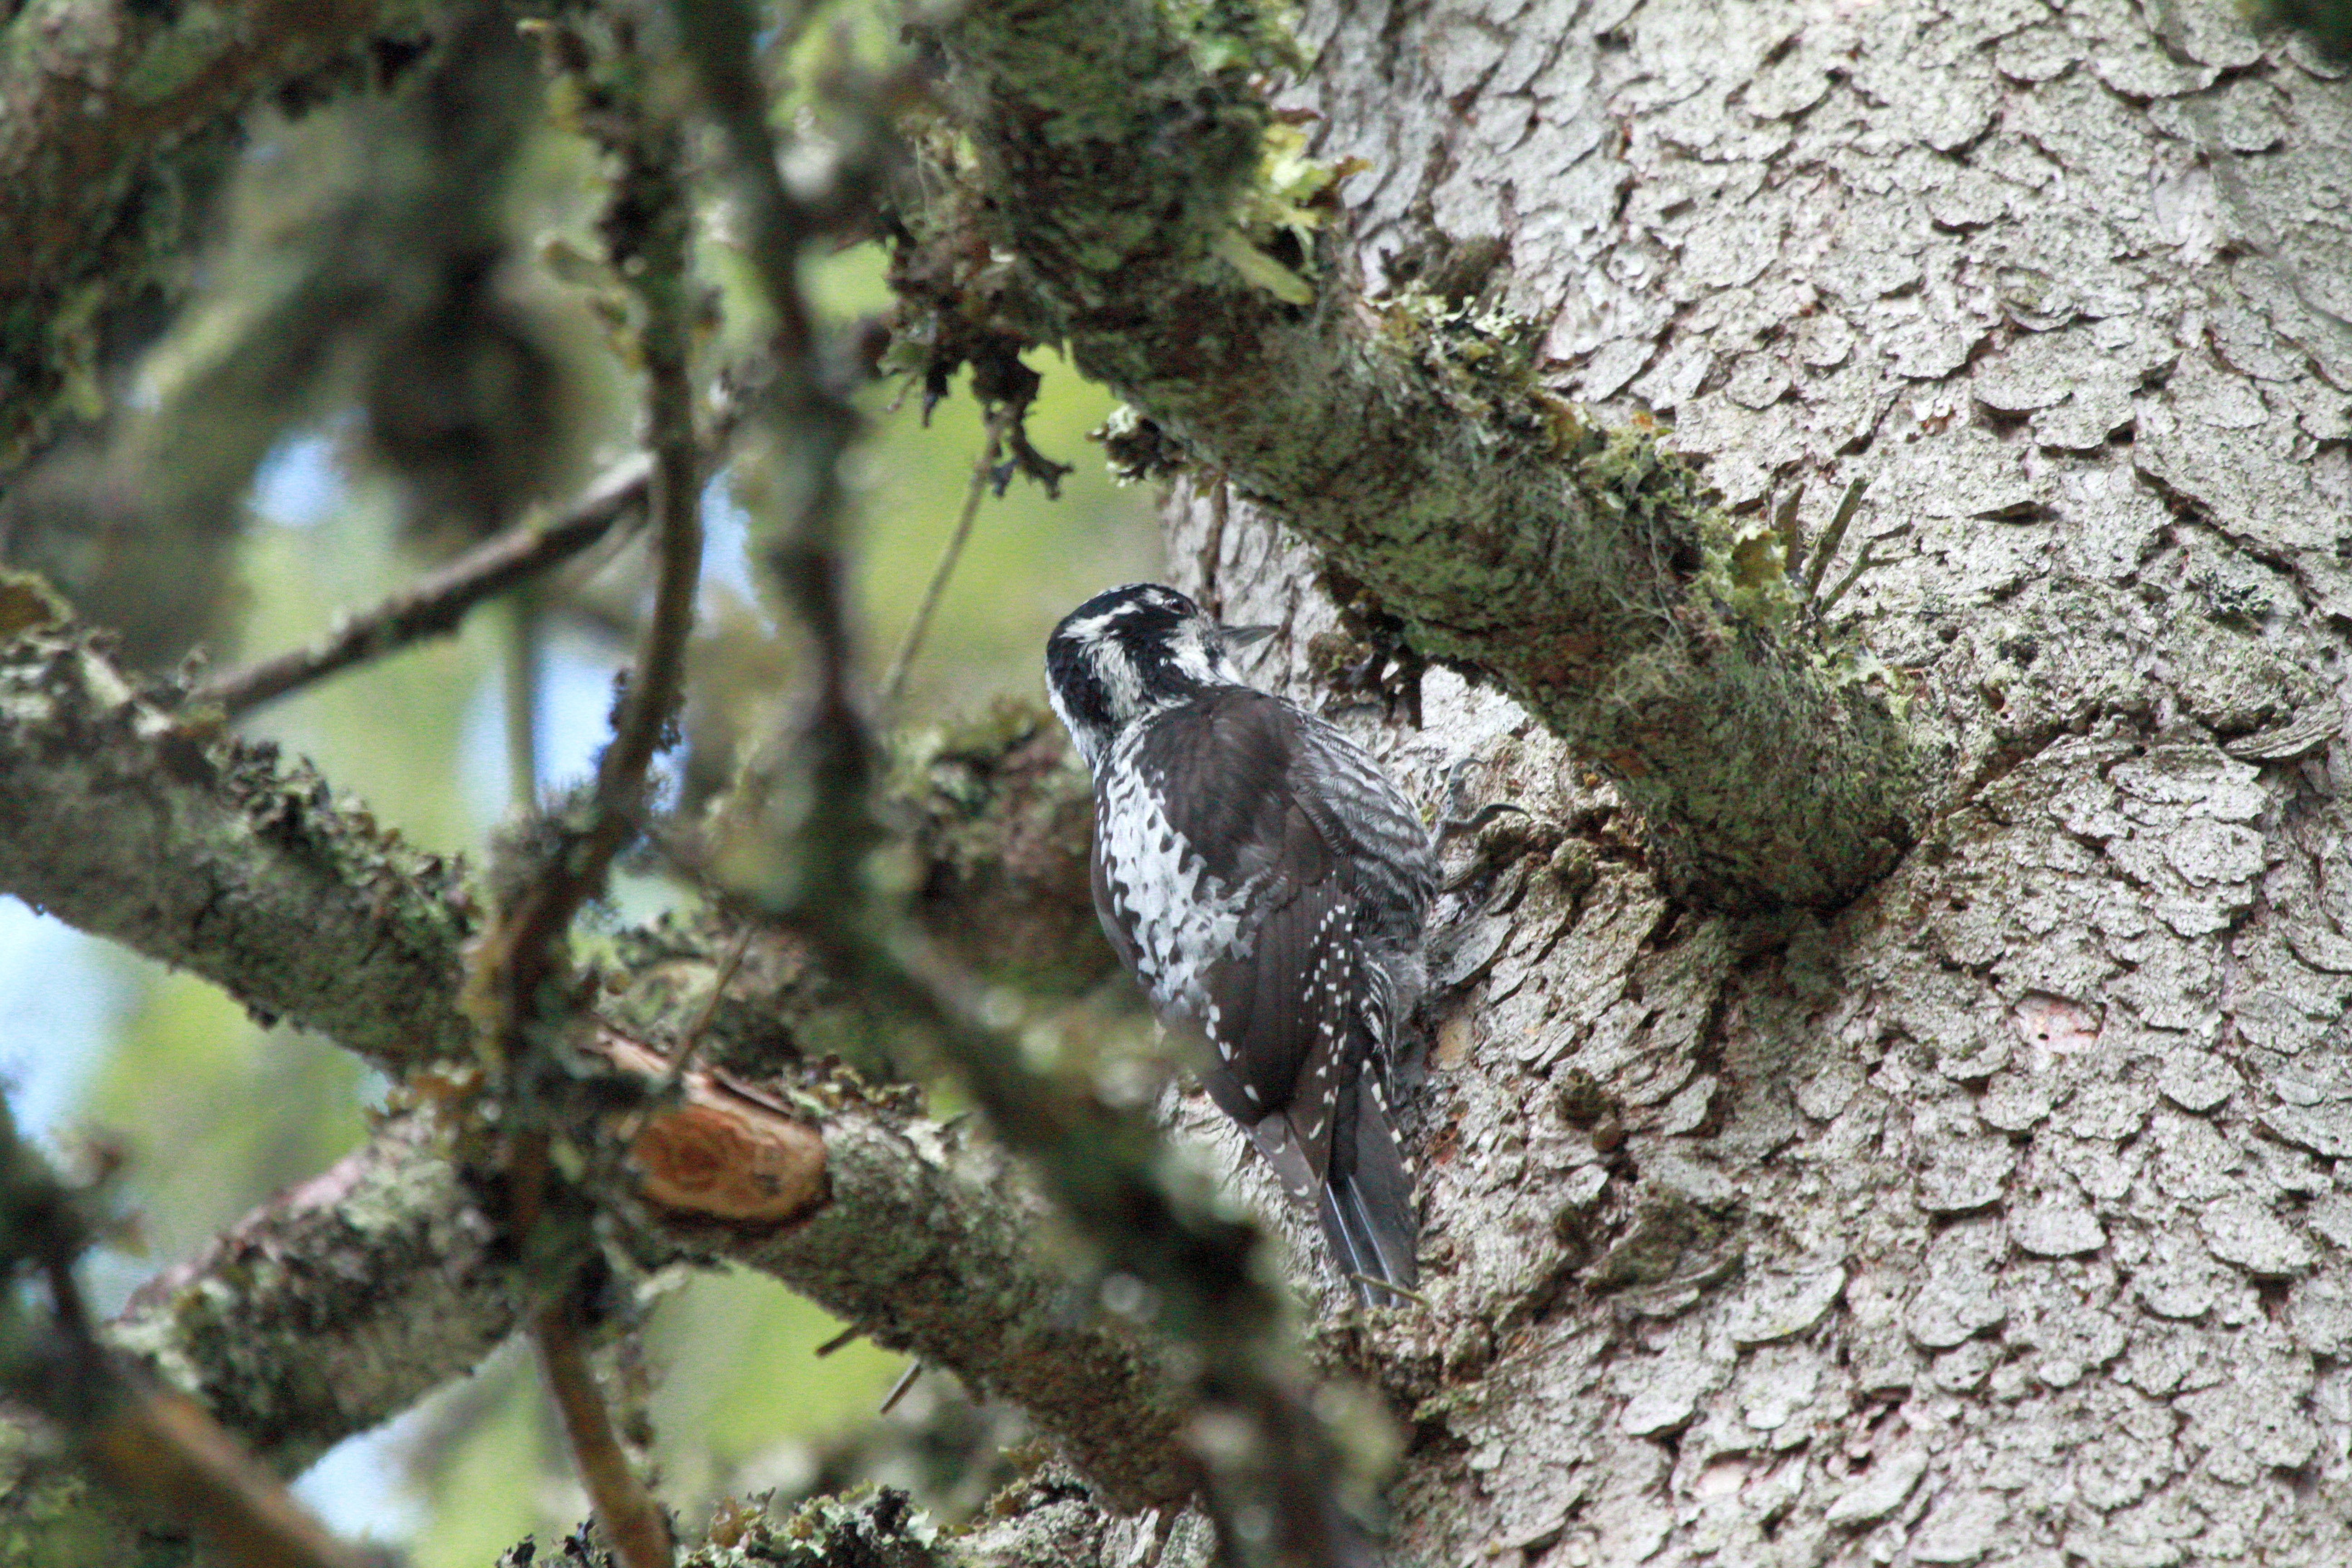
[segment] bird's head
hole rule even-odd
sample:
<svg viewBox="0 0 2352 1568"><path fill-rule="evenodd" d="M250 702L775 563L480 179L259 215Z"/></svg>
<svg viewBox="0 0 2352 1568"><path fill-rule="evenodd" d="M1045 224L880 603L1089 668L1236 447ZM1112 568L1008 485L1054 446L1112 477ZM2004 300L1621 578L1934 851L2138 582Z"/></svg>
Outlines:
<svg viewBox="0 0 2352 1568"><path fill-rule="evenodd" d="M1224 627L1173 588L1155 584L1129 584L1097 594L1066 616L1048 638L1045 665L1048 697L1091 770L1124 729L1143 717L1187 700L1210 687L1246 685L1231 656L1267 634L1272 627Z"/></svg>

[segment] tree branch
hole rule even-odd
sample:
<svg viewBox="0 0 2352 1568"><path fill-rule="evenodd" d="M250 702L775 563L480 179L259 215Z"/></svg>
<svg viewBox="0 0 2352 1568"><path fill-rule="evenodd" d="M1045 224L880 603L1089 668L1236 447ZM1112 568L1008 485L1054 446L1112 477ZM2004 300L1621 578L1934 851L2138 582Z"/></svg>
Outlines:
<svg viewBox="0 0 2352 1568"><path fill-rule="evenodd" d="M252 1212L196 1256L148 1279L109 1329L108 1337L241 1435L265 1462L288 1475L302 1469L339 1441L398 1414L432 1388L470 1371L520 1324L521 1289L496 1232L442 1152L430 1117L405 1116L384 1124L368 1144Z"/></svg>
<svg viewBox="0 0 2352 1568"><path fill-rule="evenodd" d="M686 248L691 213L677 172L685 152L677 123L647 100L614 93L601 136L619 164L603 223L614 270L626 279L641 310L635 342L644 374L650 470L646 494L656 578L654 605L584 810L559 825L557 839L468 955L466 988L497 1100L507 1224L523 1256L549 1255L553 1279L530 1315L530 1331L597 1520L629 1568L670 1568L675 1557L667 1519L625 1453L589 1363L582 1296L584 1265L596 1247L588 1226L558 1219L563 1189L575 1185L551 1156L558 1138L571 1135L559 1045L584 1020L584 1005L571 979L566 942L573 915L604 888L612 860L643 816L648 768L672 725L681 691L700 572L702 538L688 344L692 291ZM633 53L617 50L622 72L643 68ZM583 1188L577 1195L597 1204L604 1195Z"/></svg>
<svg viewBox="0 0 2352 1568"><path fill-rule="evenodd" d="M94 357L95 315L157 281L152 258L166 254L192 203L167 155L194 138L224 127L265 92L328 67L374 32L416 26L440 8L424 0L248 0L196 7L157 6L141 0L84 0L13 7L0 40L0 233L10 237L0 252L0 470L11 469L40 435L60 394Z"/></svg>
<svg viewBox="0 0 2352 1568"><path fill-rule="evenodd" d="M217 703L232 719L355 665L383 657L426 637L453 634L472 608L581 553L645 506L651 466L648 457L637 453L612 466L560 515L536 527L512 529L496 535L363 611L339 617L332 630L316 643L224 673L205 682L191 696L193 703Z"/></svg>
<svg viewBox="0 0 2352 1568"><path fill-rule="evenodd" d="M40 902L84 929L184 966L395 1069L454 1055L467 1038L452 1001L466 917L446 863L404 849L360 814L339 809L313 773L274 767L265 751L181 727L84 642L51 629L0 649L0 889ZM1187 1494L1191 1469L1170 1377L1141 1336L1072 1303L1068 1276L1038 1249L1045 1211L998 1148L805 1068L761 1114L744 1110L739 1084L695 1070L683 1106L656 1115L636 1137L661 1233L694 1256L757 1267L872 1334L1027 1409L1120 1507L1174 1506ZM118 1334L278 1464L293 1468L456 1374L520 1321L520 1285L489 1253L495 1230L420 1131L386 1131L375 1145L229 1234L215 1251L143 1291ZM1069 801L1045 750L1015 734L986 756L976 743L933 763L936 793L909 808L947 862L922 908L947 928L994 927L1058 888L1074 903L1084 860L1066 845ZM832 1038L871 1027L870 1010L793 967L770 989L750 972L718 1022L756 1017L761 1037ZM638 986L656 1027L682 1037L706 1012L705 997L667 998L680 966L674 953ZM812 1214L790 1192L814 1162L780 1119L821 1136L823 1200ZM641 1048L606 1036L601 1051L624 1068L660 1076ZM1031 803L1039 825L1009 820L973 803L996 793ZM982 837L1017 847L973 876ZM1086 971L1065 954L1056 978L1079 984Z"/></svg>
<svg viewBox="0 0 2352 1568"><path fill-rule="evenodd" d="M318 1031L390 1072L467 1055L471 1028L454 1005L460 948L476 918L457 862L408 847L363 811L338 802L312 768L172 712L168 689L143 689L86 635L51 626L0 645L0 889L90 933L205 977L255 1012ZM1090 795L1060 764L1063 747L1052 722L1034 713L1009 726L1001 716L939 738L890 813L908 824L922 865L915 910L924 923L984 973L1071 995L1098 981L1111 963L1087 910L1086 847Z"/></svg>
<svg viewBox="0 0 2352 1568"><path fill-rule="evenodd" d="M863 1327L879 1343L958 1373L981 1392L1028 1408L1116 1507L1173 1507L1190 1484L1171 1380L1142 1337L1074 1302L1067 1276L1035 1244L1046 1215L1034 1194L992 1145L864 1096L848 1079L803 1079L786 1100L699 1070L688 1074L686 1103L656 1114L639 1136L651 1240L685 1257L754 1267ZM270 1467L287 1474L468 1370L522 1321L524 1291L514 1257L441 1150L429 1116L389 1123L368 1146L248 1216L205 1252L143 1286L107 1336L251 1445ZM607 1034L600 1054L650 1077L664 1065L654 1052ZM16 1507L54 1510L56 1497L37 1487L0 1492L0 1530L20 1522ZM118 1532L133 1527L104 1511L91 1518Z"/></svg>
<svg viewBox="0 0 2352 1568"><path fill-rule="evenodd" d="M1690 469L1640 430L1601 431L1537 386L1518 323L1478 320L1428 295L1365 300L1338 272L1326 172L1272 174L1297 133L1273 123L1251 73L1280 67L1286 41L1251 32L1257 12L1170 11L1139 0L983 0L949 13L938 34L957 70L961 118L978 145L990 237L1009 243L1034 272L1080 370L1108 384L1326 552L1339 586L1366 589L1426 656L1473 660L1617 781L1647 817L1669 881L1717 903L1839 903L1890 867L1921 819L1917 763L1886 701L1845 659L1807 642L1769 519L1727 520Z"/></svg>
<svg viewBox="0 0 2352 1568"><path fill-rule="evenodd" d="M284 1487L199 1405L144 1376L98 1342L85 1313L73 1268L87 1240L78 1199L18 1138L4 1101L0 1103L0 1387L39 1412L66 1435L92 1476L154 1516L189 1523L229 1559L264 1568L362 1568L361 1559L289 1497ZM34 1319L15 1281L20 1271L45 1277L52 1307L47 1321Z"/></svg>
<svg viewBox="0 0 2352 1568"><path fill-rule="evenodd" d="M274 747L227 740L169 713L111 663L87 635L45 629L0 646L0 889L74 925L212 980L259 1016L292 1017L390 1071L464 1050L470 1030L455 1007L457 947L472 919L455 862L412 848L364 813L338 809L325 783L305 764L279 767Z"/></svg>

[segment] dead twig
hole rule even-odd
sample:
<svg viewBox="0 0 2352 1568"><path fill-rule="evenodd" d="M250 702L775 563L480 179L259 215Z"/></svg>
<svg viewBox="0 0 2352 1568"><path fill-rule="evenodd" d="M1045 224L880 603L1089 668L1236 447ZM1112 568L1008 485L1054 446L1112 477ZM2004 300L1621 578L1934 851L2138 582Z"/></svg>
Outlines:
<svg viewBox="0 0 2352 1568"><path fill-rule="evenodd" d="M680 695L701 559L698 459L688 358L692 286L687 257L688 202L676 173L685 160L677 126L625 93L611 92L606 137L618 163L611 208L628 219L614 223L616 272L628 279L643 310L637 343L644 376L650 470L646 492L656 571L654 606L584 809L559 826L559 843L504 908L473 954L467 983L502 1104L509 1225L526 1258L552 1253L553 1275L531 1320L533 1337L597 1516L627 1568L670 1568L671 1544L663 1516L622 1452L588 1364L572 1309L586 1237L548 1233L562 1178L551 1164L556 1109L541 1100L552 1080L550 1037L570 1008L563 939L577 910L599 891L643 805L648 769L668 730Z"/></svg>
<svg viewBox="0 0 2352 1568"><path fill-rule="evenodd" d="M453 634L471 609L566 562L605 538L618 524L641 514L646 503L652 458L639 452L603 472L562 513L540 526L504 531L370 608L340 617L333 630L317 642L214 677L191 695L193 704L217 704L232 719L356 665L383 658L425 637Z"/></svg>
<svg viewBox="0 0 2352 1568"><path fill-rule="evenodd" d="M1850 483L1823 533L1812 549L1811 558L1804 581L1805 598L1810 603L1818 603L1820 585L1844 537L1852 519L1857 510L1867 484L1866 479L1858 478Z"/></svg>
<svg viewBox="0 0 2352 1568"><path fill-rule="evenodd" d="M843 494L838 463L859 423L846 397L819 374L813 313L800 284L799 256L820 226L783 185L767 119L768 94L756 67L757 16L743 0L673 0L670 8L708 109L722 131L749 222L748 255L776 319L776 378L771 392L771 423L803 478L798 505L766 552L767 567L811 638L814 653L810 710L800 741L811 797L801 834L796 903L814 898L855 902L865 857L880 837L866 804L876 764L870 733L857 704L840 531Z"/></svg>
<svg viewBox="0 0 2352 1568"><path fill-rule="evenodd" d="M878 709L886 716L896 712L914 660L926 636L930 622L972 531L982 501L994 480L1005 431L1013 416L1010 404L997 408L987 416L982 453L976 462L958 521L927 585L926 590L880 689Z"/></svg>
<svg viewBox="0 0 2352 1568"><path fill-rule="evenodd" d="M1032 1070L1012 1037L989 1024L979 986L908 930L885 937L860 895L862 862L876 836L866 804L874 747L850 694L851 639L844 606L835 460L852 426L845 405L815 376L796 258L811 227L781 184L754 63L752 15L742 0L672 0L682 40L728 142L751 221L751 256L786 338L801 344L797 374L784 373L775 407L785 440L797 441L806 495L793 526L769 556L771 567L814 644L815 700L798 738L810 803L798 832L799 881L776 905L841 971L928 1026L1006 1144L1034 1159L1066 1211L1105 1249L1107 1266L1133 1273L1160 1294L1159 1326L1200 1347L1202 1370L1192 1389L1202 1411L1234 1417L1249 1440L1195 1455L1228 1545L1268 1561L1339 1568L1372 1561L1366 1540L1337 1507L1333 1483L1342 1468L1308 1406L1301 1375L1279 1348L1280 1309L1252 1268L1256 1232L1180 1203L1159 1177L1157 1130L1146 1117L1108 1106L1090 1087ZM1234 1528L1251 1516L1271 1519L1271 1539Z"/></svg>
<svg viewBox="0 0 2352 1568"><path fill-rule="evenodd" d="M622 1563L635 1568L673 1561L668 1525L623 1451L591 1367L572 1302L562 1301L533 1315L531 1334L550 1392L558 1407L584 1488L594 1504L596 1515Z"/></svg>
<svg viewBox="0 0 2352 1568"><path fill-rule="evenodd" d="M754 929L748 922L740 929L715 971L711 990L681 1037L657 1087L625 1121L615 1142L622 1148L633 1148L646 1127L666 1108L676 1104L683 1093L699 1046L747 952Z"/></svg>
<svg viewBox="0 0 2352 1568"><path fill-rule="evenodd" d="M368 1568L359 1553L336 1539L200 1406L131 1369L96 1338L73 1275L73 1261L87 1239L76 1196L17 1136L5 1100L0 1099L0 1235L11 1250L0 1255L1 1335L0 1385L68 1433L95 1478L162 1517L191 1521L226 1560L268 1568ZM21 1321L24 1304L8 1281L26 1268L39 1274L48 1286L53 1321L38 1326Z"/></svg>
<svg viewBox="0 0 2352 1568"><path fill-rule="evenodd" d="M665 1093L674 1095L682 1084L704 1036L724 998L726 991L745 959L752 936L752 928L747 924L739 930L715 972L710 992L682 1037L665 1087Z"/></svg>

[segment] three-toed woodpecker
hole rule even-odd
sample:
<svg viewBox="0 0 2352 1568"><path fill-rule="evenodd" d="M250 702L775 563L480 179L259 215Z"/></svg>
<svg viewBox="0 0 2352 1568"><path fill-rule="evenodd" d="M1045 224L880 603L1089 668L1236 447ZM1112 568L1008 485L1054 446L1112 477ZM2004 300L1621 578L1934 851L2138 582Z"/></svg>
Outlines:
<svg viewBox="0 0 2352 1568"><path fill-rule="evenodd" d="M1202 1079L1213 1100L1240 1124L1296 1198L1314 1203L1339 1268L1369 1305L1390 1298L1369 1280L1410 1289L1417 1280L1412 1173L1398 1144L1383 1089L1394 1041L1423 988L1423 925L1437 880L1431 838L1412 805L1365 752L1321 718L1243 683L1230 655L1250 634L1223 627L1173 588L1137 583L1100 593L1064 618L1047 642L1048 695L1095 778L1093 893L1103 930L1165 1024L1203 1036L1213 1049Z"/></svg>

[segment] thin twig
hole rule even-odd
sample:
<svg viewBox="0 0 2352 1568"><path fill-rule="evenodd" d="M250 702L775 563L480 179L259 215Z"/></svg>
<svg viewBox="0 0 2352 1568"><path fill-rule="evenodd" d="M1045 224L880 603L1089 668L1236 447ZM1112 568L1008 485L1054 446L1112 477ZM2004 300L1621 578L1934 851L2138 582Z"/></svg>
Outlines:
<svg viewBox="0 0 2352 1568"><path fill-rule="evenodd" d="M751 238L747 250L777 319L778 367L790 379L809 380L808 354L814 342L813 317L796 275L798 256L804 241L796 205L782 184L767 119L770 100L757 68L756 39L760 20L742 0L673 0L670 7L708 108L726 136L738 182L747 200Z"/></svg>
<svg viewBox="0 0 2352 1568"><path fill-rule="evenodd" d="M940 556L883 683L877 705L881 715L895 715L914 660L972 530L980 506L994 479L1005 427L1013 416L1007 404L988 415L982 454L976 462L957 523Z"/></svg>
<svg viewBox="0 0 2352 1568"><path fill-rule="evenodd" d="M929 1025L1003 1139L1035 1160L1066 1210L1116 1261L1161 1293L1162 1324L1189 1338L1203 1352L1196 1391L1203 1406L1240 1417L1255 1440L1205 1465L1229 1547L1247 1538L1231 1528L1243 1506L1270 1510L1276 1529L1263 1553L1300 1564L1350 1565L1371 1562L1364 1538L1335 1508L1333 1484L1342 1468L1295 1383L1279 1373L1278 1305L1251 1269L1255 1231L1179 1204L1158 1175L1158 1131L1147 1118L1116 1110L1087 1088L1032 1071L1014 1039L987 1024L979 987L908 931L888 941L877 934L857 872L875 835L866 804L873 753L869 735L850 695L850 638L843 598L835 459L853 426L846 405L816 377L796 261L810 226L782 185L753 58L753 14L743 0L672 0L671 11L713 114L725 129L750 217L751 256L789 343L775 410L809 479L801 514L769 562L814 644L816 700L800 739L812 799L799 835L802 878L787 906L816 946L874 993Z"/></svg>
<svg viewBox="0 0 2352 1568"><path fill-rule="evenodd" d="M622 1563L632 1566L671 1562L671 1541L666 1521L622 1449L593 1373L570 1303L562 1303L536 1314L531 1331L550 1392L559 1410L585 1489L595 1504L596 1515Z"/></svg>
<svg viewBox="0 0 2352 1568"><path fill-rule="evenodd" d="M665 1089L666 1094L675 1094L682 1083L707 1031L723 1000L726 990L745 960L754 930L748 922L740 929L715 972L711 990L680 1040Z"/></svg>
<svg viewBox="0 0 2352 1568"><path fill-rule="evenodd" d="M877 1409L877 1416L889 1415L911 1388L923 1370L923 1363L919 1360L910 1360Z"/></svg>
<svg viewBox="0 0 2352 1568"><path fill-rule="evenodd" d="M1792 580L1801 580L1805 552L1802 529L1798 515L1804 492L1803 481L1799 480L1774 512L1773 527L1782 544L1784 572Z"/></svg>
<svg viewBox="0 0 2352 1568"><path fill-rule="evenodd" d="M551 1163L553 1110L538 1097L548 1033L567 1005L562 940L577 910L598 892L644 802L646 776L679 700L701 559L698 467L688 354L692 291L687 252L688 199L677 174L684 155L677 126L638 101L634 114L615 109L607 135L619 163L611 205L627 209L628 264L615 268L630 279L643 311L637 344L644 374L650 475L646 491L656 570L654 605L586 805L477 947L467 979L484 1029L507 1122L508 1221L526 1258L550 1247L542 1231L561 1177ZM626 1568L669 1568L673 1555L658 1510L619 1448L570 1314L580 1263L559 1252L555 1280L532 1318L532 1332L594 1510Z"/></svg>
<svg viewBox="0 0 2352 1568"><path fill-rule="evenodd" d="M368 609L340 617L334 630L316 643L216 676L194 691L191 702L217 704L232 718L356 665L383 657L427 637L453 633L473 607L575 556L605 537L618 522L640 514L646 501L651 459L641 452L624 459L598 477L561 515L540 526L505 531Z"/></svg>
<svg viewBox="0 0 2352 1568"><path fill-rule="evenodd" d="M1877 540L1866 539L1851 567L1827 595L1816 602L1815 614L1825 616L1873 563L1873 552Z"/></svg>
<svg viewBox="0 0 2352 1568"><path fill-rule="evenodd" d="M614 1142L616 1149L631 1150L649 1121L661 1108L676 1104L683 1090L695 1057L729 986L746 955L754 930L748 922L741 926L716 970L711 990L679 1040L659 1086L646 1096L644 1102L624 1123Z"/></svg>
<svg viewBox="0 0 2352 1568"><path fill-rule="evenodd" d="M12 1293L11 1277L28 1265L48 1282L53 1321L44 1331L22 1321L5 1321L6 1361L0 1363L0 1385L68 1434L95 1478L167 1518L191 1521L224 1560L267 1568L364 1568L363 1561L291 1498L285 1487L196 1404L126 1366L96 1338L71 1269L85 1238L75 1198L39 1155L19 1139L4 1099L0 1101L0 1202L10 1220L4 1240L13 1250L0 1256L0 1290ZM0 1309L0 1321L16 1316L26 1298Z"/></svg>
<svg viewBox="0 0 2352 1568"><path fill-rule="evenodd" d="M1381 1290L1412 1302L1428 1311L1434 1311L1434 1305L1427 1296L1383 1279L1350 1270L1344 1272L1343 1277L1349 1281Z"/></svg>
<svg viewBox="0 0 2352 1568"><path fill-rule="evenodd" d="M770 404L771 422L804 480L799 505L766 552L768 569L809 635L814 654L810 710L802 742L811 797L799 844L801 895L854 902L865 857L879 836L866 802L875 766L872 739L856 700L841 534L842 489L838 463L859 423L855 410L818 373L813 312L802 289L798 259L815 226L782 184L767 116L767 93L755 63L758 18L746 0L672 0L670 8L707 105L723 132L749 222L748 255L776 319L776 377Z"/></svg>
<svg viewBox="0 0 2352 1568"><path fill-rule="evenodd" d="M1809 603L1816 600L1821 584L1843 541L1852 519L1857 510L1867 483L1866 478L1857 478L1849 484L1829 524L1814 548L1805 580L1805 596Z"/></svg>

